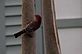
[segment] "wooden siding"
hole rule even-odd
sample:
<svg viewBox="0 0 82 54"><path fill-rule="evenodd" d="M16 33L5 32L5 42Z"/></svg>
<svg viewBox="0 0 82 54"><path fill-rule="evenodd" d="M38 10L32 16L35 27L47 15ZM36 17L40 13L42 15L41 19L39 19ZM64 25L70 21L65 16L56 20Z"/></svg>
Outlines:
<svg viewBox="0 0 82 54"><path fill-rule="evenodd" d="M7 51L6 54L21 54L21 37L17 38L18 39L14 38L13 34L21 29L21 4L20 0L5 0L5 17L6 21L5 19L6 33L5 32L6 39L6 47Z"/></svg>

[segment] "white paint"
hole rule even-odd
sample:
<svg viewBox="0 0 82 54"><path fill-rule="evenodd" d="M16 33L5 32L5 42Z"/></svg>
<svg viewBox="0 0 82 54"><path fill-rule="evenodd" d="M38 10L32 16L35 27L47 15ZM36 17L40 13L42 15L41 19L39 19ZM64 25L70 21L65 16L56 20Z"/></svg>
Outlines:
<svg viewBox="0 0 82 54"><path fill-rule="evenodd" d="M82 54L82 28L72 28L70 29L60 29L58 30L59 32L60 43L61 45L62 54Z"/></svg>
<svg viewBox="0 0 82 54"><path fill-rule="evenodd" d="M17 4L21 3L22 5L22 0L5 0L5 5L13 4Z"/></svg>
<svg viewBox="0 0 82 54"><path fill-rule="evenodd" d="M8 47L6 48L7 50L6 54L22 54L21 47L22 46L15 46L11 47Z"/></svg>
<svg viewBox="0 0 82 54"><path fill-rule="evenodd" d="M55 0L55 4L56 10L57 19L63 19L76 18L82 18L82 0Z"/></svg>
<svg viewBox="0 0 82 54"><path fill-rule="evenodd" d="M6 45L12 45L21 44L22 42L21 36L17 38L16 38L13 36L9 37L6 37Z"/></svg>

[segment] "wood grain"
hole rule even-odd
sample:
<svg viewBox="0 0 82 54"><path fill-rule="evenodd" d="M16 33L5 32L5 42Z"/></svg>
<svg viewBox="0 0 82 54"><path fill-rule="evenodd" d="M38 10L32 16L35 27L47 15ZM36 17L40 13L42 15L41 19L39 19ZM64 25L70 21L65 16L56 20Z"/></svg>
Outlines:
<svg viewBox="0 0 82 54"><path fill-rule="evenodd" d="M58 35L56 24L56 15L54 11L53 13L54 10L52 9L52 5L51 1L53 0L43 0L43 15L44 19L43 17L44 22L43 20L44 24L43 22L44 30L45 41L46 49L46 54L60 54L60 47Z"/></svg>
<svg viewBox="0 0 82 54"><path fill-rule="evenodd" d="M34 20L34 0L22 0L22 28L23 28L30 22L28 21ZM30 34L34 37L30 38L27 34L23 34L22 37L22 54L36 54L36 48L35 43L36 39L35 41L35 37L34 33L32 33Z"/></svg>

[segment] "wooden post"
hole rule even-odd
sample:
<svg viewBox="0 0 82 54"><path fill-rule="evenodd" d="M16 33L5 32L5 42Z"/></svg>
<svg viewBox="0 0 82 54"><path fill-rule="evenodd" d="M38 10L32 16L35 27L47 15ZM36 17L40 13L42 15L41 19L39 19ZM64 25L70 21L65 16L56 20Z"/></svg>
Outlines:
<svg viewBox="0 0 82 54"><path fill-rule="evenodd" d="M29 22L30 21L34 19L34 0L22 0L22 27L25 27ZM35 40L35 36L33 32L32 35L34 37L30 38L31 37L27 36L27 34L24 34L22 37L22 54L36 54Z"/></svg>
<svg viewBox="0 0 82 54"><path fill-rule="evenodd" d="M60 46L59 41L58 34L56 26L56 16L53 5L53 0L43 0L43 15L44 19L43 17L44 22L43 20L44 24L43 22L44 29L45 43L46 50L46 54L61 54L60 50Z"/></svg>

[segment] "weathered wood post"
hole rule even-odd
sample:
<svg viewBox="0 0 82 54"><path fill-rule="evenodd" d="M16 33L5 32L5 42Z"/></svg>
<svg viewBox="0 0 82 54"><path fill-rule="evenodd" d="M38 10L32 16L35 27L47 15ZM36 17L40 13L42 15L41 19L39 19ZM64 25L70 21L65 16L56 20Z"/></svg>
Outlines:
<svg viewBox="0 0 82 54"><path fill-rule="evenodd" d="M54 0L43 0L43 18L44 16L43 20L44 24L43 22L44 28L44 32L45 40L46 54L61 54L60 50L60 46L59 41L58 34L56 26L56 14L55 13L53 3L54 5Z"/></svg>
<svg viewBox="0 0 82 54"><path fill-rule="evenodd" d="M30 21L34 19L34 0L22 0L22 27L25 27L29 22ZM35 40L35 36L33 32L32 35L34 37L31 38L25 34L22 36L22 54L36 54Z"/></svg>

